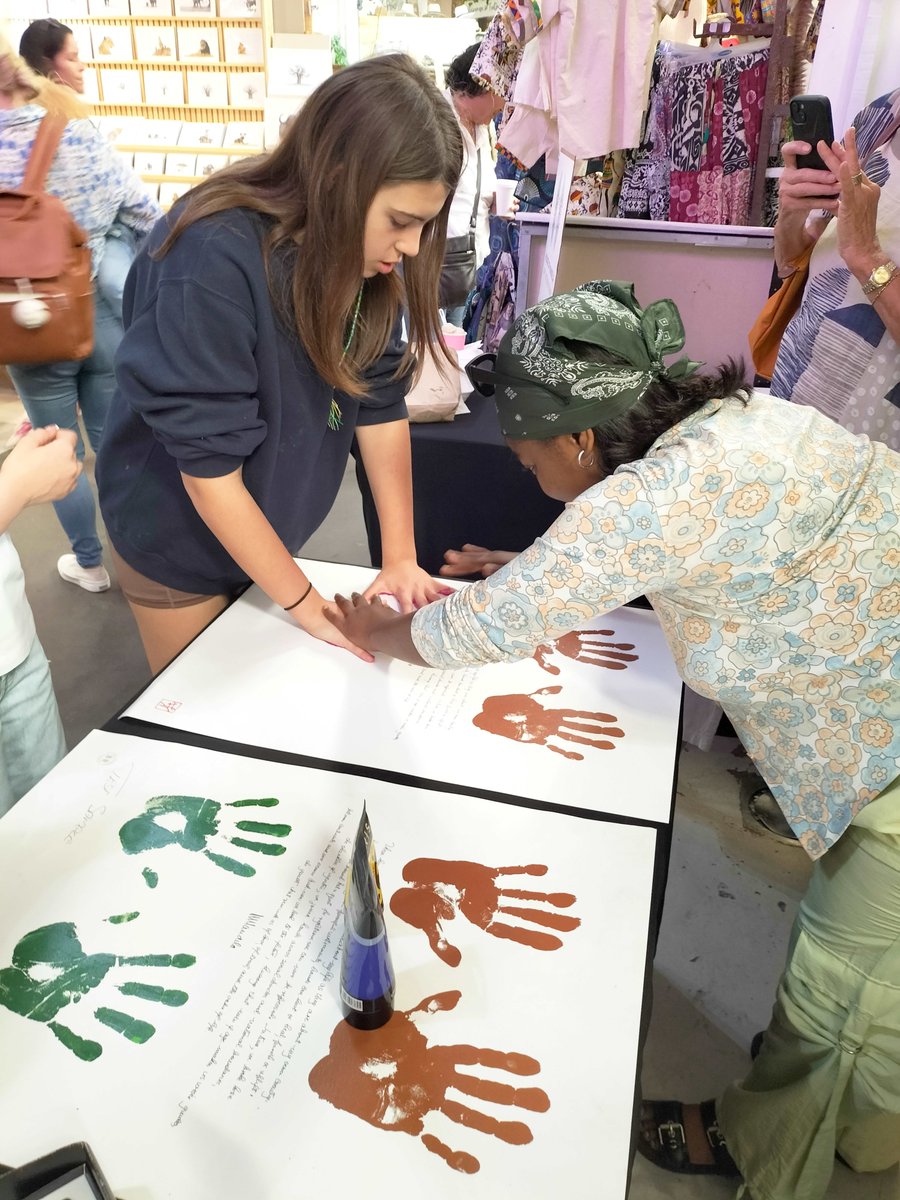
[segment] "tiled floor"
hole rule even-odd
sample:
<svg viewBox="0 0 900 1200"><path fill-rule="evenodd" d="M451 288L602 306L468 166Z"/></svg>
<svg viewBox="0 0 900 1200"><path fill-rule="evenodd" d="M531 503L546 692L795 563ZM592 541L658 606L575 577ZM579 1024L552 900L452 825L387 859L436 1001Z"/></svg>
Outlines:
<svg viewBox="0 0 900 1200"><path fill-rule="evenodd" d="M745 826L740 810L740 781L750 764L736 753L736 743L722 740L712 753L686 749L682 755L672 856L661 939L657 954L653 1014L646 1052L643 1083L645 1095L700 1100L716 1094L723 1085L746 1071L750 1036L766 1023L793 916L810 868L802 852ZM51 508L26 509L11 530L25 566L28 590L44 645L52 662L57 693L71 745L122 707L147 679L147 668L124 600L115 585L110 592L92 596L60 580L55 569L56 558L67 549ZM304 550L310 556L364 564L368 562L358 496L349 472L334 512ZM726 1200L736 1188L724 1180L668 1175L637 1159L630 1200ZM900 1200L900 1179L896 1170L877 1176L856 1176L838 1164L827 1200ZM13 399L0 397L0 448L17 422L20 411ZM597 1037L614 1036L614 1031L598 1030Z"/></svg>

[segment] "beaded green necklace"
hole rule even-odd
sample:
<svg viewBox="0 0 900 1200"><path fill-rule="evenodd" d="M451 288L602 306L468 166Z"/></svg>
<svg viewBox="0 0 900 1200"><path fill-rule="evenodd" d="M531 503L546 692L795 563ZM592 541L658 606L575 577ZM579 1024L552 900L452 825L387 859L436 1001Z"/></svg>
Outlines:
<svg viewBox="0 0 900 1200"><path fill-rule="evenodd" d="M357 324L365 282L364 281L359 290L356 301L349 333L344 343L341 361L345 358L354 337ZM333 393L327 422L328 428L335 431L341 428L342 422L342 411Z"/></svg>

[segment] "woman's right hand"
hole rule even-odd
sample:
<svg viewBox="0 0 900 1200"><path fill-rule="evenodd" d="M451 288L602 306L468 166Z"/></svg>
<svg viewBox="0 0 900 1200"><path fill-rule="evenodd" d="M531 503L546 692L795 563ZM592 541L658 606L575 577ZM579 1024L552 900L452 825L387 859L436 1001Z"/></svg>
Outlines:
<svg viewBox="0 0 900 1200"><path fill-rule="evenodd" d="M328 603L314 587L303 602L288 613L305 632L336 647L347 650L365 662L374 662L374 657L366 650L352 643L328 617L326 613L330 611L338 619L339 615L334 605Z"/></svg>
<svg viewBox="0 0 900 1200"><path fill-rule="evenodd" d="M782 146L784 169L780 179L778 211L779 219L798 215L804 220L810 212L820 210L836 213L838 209L838 196L842 186L831 171L797 167L796 155L810 153L812 148L807 142L791 141Z"/></svg>
<svg viewBox="0 0 900 1200"><path fill-rule="evenodd" d="M473 544L464 544L461 550L449 550L444 553L445 565L440 568L440 575L447 577L460 577L478 574L486 578L518 556L519 551L490 550Z"/></svg>
<svg viewBox="0 0 900 1200"><path fill-rule="evenodd" d="M3 464L3 481L5 488L13 494L20 508L34 504L62 499L73 490L82 471L82 465L76 457L76 436L73 431L60 429L56 426L34 428L17 442Z"/></svg>

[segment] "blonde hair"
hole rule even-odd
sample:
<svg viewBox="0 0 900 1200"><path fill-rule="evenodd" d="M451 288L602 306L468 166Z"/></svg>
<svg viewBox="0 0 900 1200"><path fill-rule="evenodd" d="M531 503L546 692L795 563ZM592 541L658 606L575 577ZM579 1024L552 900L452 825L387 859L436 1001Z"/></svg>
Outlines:
<svg viewBox="0 0 900 1200"><path fill-rule="evenodd" d="M42 106L49 113L71 119L88 116L88 109L75 92L35 73L15 51L4 33L0 31L0 95L22 103L35 102Z"/></svg>

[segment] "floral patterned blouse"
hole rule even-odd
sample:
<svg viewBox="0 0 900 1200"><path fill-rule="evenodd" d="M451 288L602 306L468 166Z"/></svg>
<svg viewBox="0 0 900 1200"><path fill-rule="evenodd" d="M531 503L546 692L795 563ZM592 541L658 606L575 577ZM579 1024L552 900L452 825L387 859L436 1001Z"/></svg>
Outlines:
<svg viewBox="0 0 900 1200"><path fill-rule="evenodd" d="M643 459L624 466L576 498L547 532L505 568L416 613L411 630L416 647L429 665L447 667L530 656L536 647L643 593L653 603L682 677L694 690L719 701L806 850L815 859L837 840L858 812L900 773L900 454L840 427L811 408L754 393L746 407L740 400L713 400L659 438Z"/></svg>

